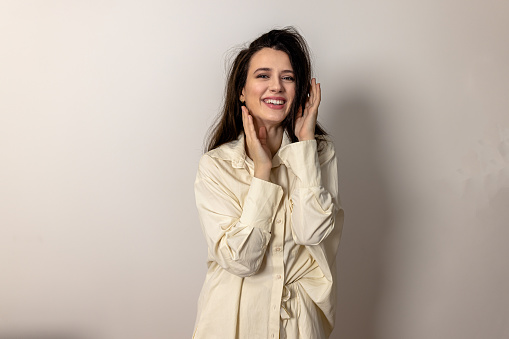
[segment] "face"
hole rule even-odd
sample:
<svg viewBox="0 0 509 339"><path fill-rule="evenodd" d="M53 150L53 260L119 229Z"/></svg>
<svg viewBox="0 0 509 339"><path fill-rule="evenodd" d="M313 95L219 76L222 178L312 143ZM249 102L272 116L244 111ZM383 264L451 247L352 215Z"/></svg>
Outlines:
<svg viewBox="0 0 509 339"><path fill-rule="evenodd" d="M292 104L295 96L295 81L293 69L288 56L285 52L272 49L273 48L263 48L252 56L250 62L245 86L240 97L240 101L245 101L246 105L254 119L258 122L266 126L273 125L279 125L289 113Z"/></svg>

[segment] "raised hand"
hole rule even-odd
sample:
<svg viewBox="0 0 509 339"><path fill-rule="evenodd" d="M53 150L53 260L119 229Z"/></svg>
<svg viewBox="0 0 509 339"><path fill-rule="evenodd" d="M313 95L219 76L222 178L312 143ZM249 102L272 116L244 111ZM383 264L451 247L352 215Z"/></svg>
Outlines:
<svg viewBox="0 0 509 339"><path fill-rule="evenodd" d="M272 155L267 143L267 132L265 127L260 127L258 135L257 135L254 123L253 118L249 113L246 107L242 105L242 114L243 124L246 140L246 145L248 154L254 163L254 176L264 180L269 181L270 173L272 166Z"/></svg>
<svg viewBox="0 0 509 339"><path fill-rule="evenodd" d="M302 107L299 111L295 123L295 134L300 141L311 140L315 139L315 128L317 120L318 109L321 99L321 93L320 84L316 83L316 79L314 77L311 81L311 86L310 93L305 106L304 112L302 112Z"/></svg>

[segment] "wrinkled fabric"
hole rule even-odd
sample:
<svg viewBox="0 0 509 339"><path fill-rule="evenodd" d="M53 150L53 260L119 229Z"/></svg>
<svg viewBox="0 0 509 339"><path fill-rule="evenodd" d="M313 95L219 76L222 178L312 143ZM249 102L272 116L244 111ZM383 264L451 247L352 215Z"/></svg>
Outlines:
<svg viewBox="0 0 509 339"><path fill-rule="evenodd" d="M334 326L336 290L335 258L340 240L344 215L339 200L337 180L337 160L332 142L324 138L318 151L316 140L291 143L285 132L280 150L273 156L270 182L253 177L254 163L246 156L244 135L203 155L200 161L195 183L195 197L201 225L208 247L208 270L198 303L198 311L193 338L220 339L272 338L313 339L328 338Z"/></svg>

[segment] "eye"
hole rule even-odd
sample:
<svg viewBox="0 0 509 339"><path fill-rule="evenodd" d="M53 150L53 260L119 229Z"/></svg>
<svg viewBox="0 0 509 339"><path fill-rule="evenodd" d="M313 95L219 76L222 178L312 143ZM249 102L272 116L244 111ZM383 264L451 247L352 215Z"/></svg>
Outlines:
<svg viewBox="0 0 509 339"><path fill-rule="evenodd" d="M291 76L286 76L282 78L284 79L282 80L291 81L293 81L291 82L295 81L295 78Z"/></svg>
<svg viewBox="0 0 509 339"><path fill-rule="evenodd" d="M265 74L260 74L255 77L257 78L262 78L266 79L270 77L269 76Z"/></svg>

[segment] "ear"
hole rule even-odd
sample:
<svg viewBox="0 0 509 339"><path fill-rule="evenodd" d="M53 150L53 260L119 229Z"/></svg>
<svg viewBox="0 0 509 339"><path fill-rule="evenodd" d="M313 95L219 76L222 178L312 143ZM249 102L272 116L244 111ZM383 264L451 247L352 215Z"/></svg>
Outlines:
<svg viewBox="0 0 509 339"><path fill-rule="evenodd" d="M241 102L245 102L244 88L243 90L242 88L242 92L239 99L240 99Z"/></svg>

